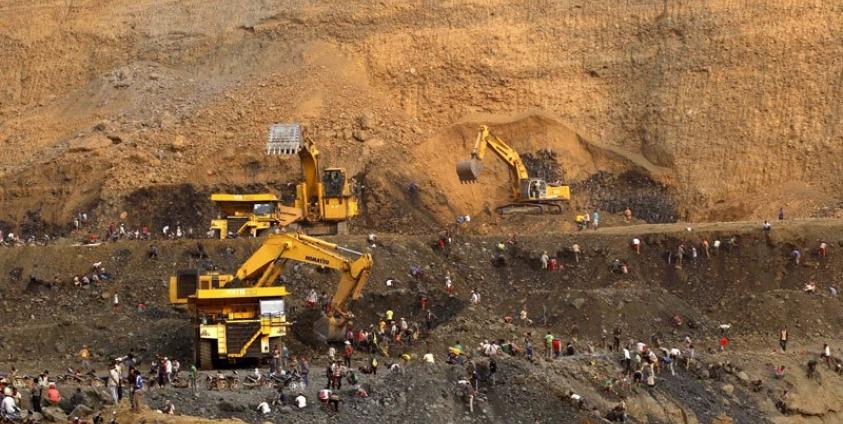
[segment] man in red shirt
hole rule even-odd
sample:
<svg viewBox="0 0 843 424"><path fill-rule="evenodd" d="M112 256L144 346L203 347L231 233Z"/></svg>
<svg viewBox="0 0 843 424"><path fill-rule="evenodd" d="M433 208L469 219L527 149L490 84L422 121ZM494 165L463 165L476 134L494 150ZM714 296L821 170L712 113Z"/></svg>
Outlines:
<svg viewBox="0 0 843 424"><path fill-rule="evenodd" d="M560 357L561 351L561 340L555 337L552 341L552 346L553 354L555 359Z"/></svg>
<svg viewBox="0 0 843 424"><path fill-rule="evenodd" d="M343 353L344 363L346 367L351 368L351 359L354 351L352 346L350 342L346 340L345 345L344 351Z"/></svg>

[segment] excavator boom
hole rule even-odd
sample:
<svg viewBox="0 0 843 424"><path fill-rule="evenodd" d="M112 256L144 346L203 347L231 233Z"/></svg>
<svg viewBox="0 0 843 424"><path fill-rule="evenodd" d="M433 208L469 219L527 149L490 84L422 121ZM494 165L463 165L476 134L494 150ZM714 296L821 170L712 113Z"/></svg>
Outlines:
<svg viewBox="0 0 843 424"><path fill-rule="evenodd" d="M240 267L234 277L249 286L261 287L270 285L280 276L286 259L336 270L341 273L341 278L332 302L333 309L342 315L347 315L347 301L360 298L368 278L368 273L373 263L371 255L362 253L302 234L291 233L271 234L256 252L252 254ZM355 256L354 260L348 256Z"/></svg>
<svg viewBox="0 0 843 424"><path fill-rule="evenodd" d="M516 198L521 189L521 183L529 178L528 172L517 151L512 148L499 138L490 133L488 126L483 125L478 133L470 160L457 162L457 173L461 182L475 182L479 177L482 167L480 161L484 158L487 148L492 150L496 154L507 164L511 175L512 191Z"/></svg>
<svg viewBox="0 0 843 424"><path fill-rule="evenodd" d="M271 286L283 272L285 264L289 260L306 263L339 271L341 276L331 303L330 313L316 320L313 324L313 331L319 340L328 341L341 341L344 337L344 323L353 318L348 301L359 299L366 284L373 262L371 254L365 254L302 234L285 233L270 235L262 245L237 271L236 278L244 282L247 286L260 287Z"/></svg>

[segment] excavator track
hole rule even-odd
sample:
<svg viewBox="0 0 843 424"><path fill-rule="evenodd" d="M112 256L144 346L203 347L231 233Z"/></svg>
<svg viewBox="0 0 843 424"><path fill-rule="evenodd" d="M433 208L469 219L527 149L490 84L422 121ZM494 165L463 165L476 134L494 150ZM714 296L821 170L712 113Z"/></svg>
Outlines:
<svg viewBox="0 0 843 424"><path fill-rule="evenodd" d="M562 204L557 202L540 202L517 202L505 204L500 206L495 209L500 215L527 214L537 215L550 214L561 214L563 210Z"/></svg>

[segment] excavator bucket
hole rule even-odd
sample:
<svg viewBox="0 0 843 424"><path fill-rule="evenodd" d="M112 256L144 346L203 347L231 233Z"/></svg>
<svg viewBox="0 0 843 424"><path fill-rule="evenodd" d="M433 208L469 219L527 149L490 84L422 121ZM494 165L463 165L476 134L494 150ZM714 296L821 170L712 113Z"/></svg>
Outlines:
<svg viewBox="0 0 843 424"><path fill-rule="evenodd" d="M323 314L320 318L315 321L313 325L313 330L318 340L323 343L338 342L345 340L345 324L343 320L338 320L334 317L329 317Z"/></svg>
<svg viewBox="0 0 843 424"><path fill-rule="evenodd" d="M458 177L461 182L466 183L475 182L479 177L480 173L482 169L482 164L476 159L469 159L471 160L461 161L456 164L456 169Z"/></svg>
<svg viewBox="0 0 843 424"><path fill-rule="evenodd" d="M301 126L296 123L276 123L270 128L267 146L267 153L271 155L276 155L289 156L297 154L302 147L302 133Z"/></svg>
<svg viewBox="0 0 843 424"><path fill-rule="evenodd" d="M299 208L291 207L279 204L276 207L276 217L281 227L286 227L298 221L302 218L302 213Z"/></svg>

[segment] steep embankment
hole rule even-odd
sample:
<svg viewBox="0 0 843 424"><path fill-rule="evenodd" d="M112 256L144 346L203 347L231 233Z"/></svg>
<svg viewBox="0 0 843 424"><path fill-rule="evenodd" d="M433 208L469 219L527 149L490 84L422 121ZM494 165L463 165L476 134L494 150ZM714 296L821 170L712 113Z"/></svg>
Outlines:
<svg viewBox="0 0 843 424"><path fill-rule="evenodd" d="M782 223L768 236L751 224L700 226L689 232L680 226L666 230L652 226L613 227L596 231L518 237L517 244L508 246L506 267L494 267L489 263L499 238L459 236L447 255L429 248L433 238L382 235L378 247L371 249L376 261L364 299L357 306L362 325L370 323L389 306L400 316L418 317L418 292L429 292L443 321L466 324L450 336L474 340L485 336L474 319L492 319L495 331L509 331L498 321L506 315L516 315L525 304L533 319L547 324L555 331L566 335L575 325L581 334L593 340L618 325L630 336L646 338L653 334L692 334L695 338L710 337L720 323L731 323L734 335L771 337L784 324L807 337L838 336L843 320L843 305L828 293L828 287L841 287L837 254L823 259L812 254L819 238L837 246L840 223L832 221ZM38 360L65 355L87 342L107 357L137 347L149 352L161 349L184 355L190 350L187 320L167 305L166 278L178 270L196 266L196 241L159 242L160 259L147 258L148 242L123 242L91 247L64 246L4 248L0 257L0 274L4 276L3 320L21 319L28 324L10 329L1 356L21 360L20 353L37 353ZM202 241L212 260L202 264L231 272L251 254L259 240ZM285 272L294 305L300 302L310 288L331 293L338 276L306 267ZM446 270L452 273L462 300L475 288L484 296L483 306L467 310L465 301L445 298L442 280ZM101 261L113 279L84 289L71 286L73 276L87 274L90 264ZM687 261L679 268L665 259L680 243L700 249L698 261ZM537 262L543 250L560 259L566 269L553 273L540 270ZM706 259L699 243L703 238L723 240L721 251ZM113 318L110 309L111 293L120 293L125 310ZM368 249L361 237L339 238L338 242L363 251ZM629 274L613 273L609 264L616 258L628 264ZM631 237L640 237L645 243L640 256L627 248ZM803 250L803 264L794 266L788 254L795 247ZM819 294L803 294L801 289L807 281L817 281ZM426 277L416 281L408 275L412 266L422 267ZM25 336L34 326L50 337L31 340ZM574 242L582 246L583 256L576 263L570 249ZM388 277L402 281L397 290L387 288L383 283ZM683 328L675 329L671 319L675 314L683 318ZM116 330L133 321L132 334ZM142 313L135 310L139 302L149 309ZM95 334L114 334L105 340ZM738 244L729 247L732 236Z"/></svg>

